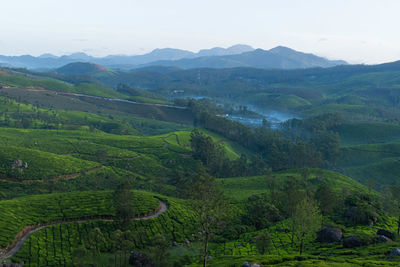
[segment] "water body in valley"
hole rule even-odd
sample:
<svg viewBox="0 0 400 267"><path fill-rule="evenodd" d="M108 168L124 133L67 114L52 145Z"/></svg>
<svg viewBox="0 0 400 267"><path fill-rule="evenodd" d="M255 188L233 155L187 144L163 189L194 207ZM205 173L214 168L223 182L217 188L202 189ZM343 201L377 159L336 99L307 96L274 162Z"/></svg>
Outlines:
<svg viewBox="0 0 400 267"><path fill-rule="evenodd" d="M299 116L285 112L273 110L268 111L264 110L258 110L260 109L254 110L254 111L261 115L261 117L256 117L258 118L245 116L235 115L230 115L224 116L232 121L236 121L241 123L247 125L255 127L260 127L263 125L263 121L264 119L268 122L268 126L272 129L277 129L279 128L281 123L290 119L296 118L300 118L300 116Z"/></svg>

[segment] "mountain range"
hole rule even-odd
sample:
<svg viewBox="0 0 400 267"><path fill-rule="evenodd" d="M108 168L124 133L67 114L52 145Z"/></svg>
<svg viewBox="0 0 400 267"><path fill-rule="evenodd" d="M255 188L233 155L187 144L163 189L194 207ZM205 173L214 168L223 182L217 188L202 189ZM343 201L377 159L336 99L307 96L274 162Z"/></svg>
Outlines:
<svg viewBox="0 0 400 267"><path fill-rule="evenodd" d="M196 53L190 51L172 48L156 49L147 54L130 56L122 55L111 55L104 57L93 57L81 52L65 55L58 57L51 54L46 54L36 57L30 55L16 56L0 56L0 66L22 68L48 70L59 68L70 63L79 62L89 62L101 65L108 68L126 70L150 66L171 66L185 69L196 68L221 68L244 67L252 67L268 69L299 69L317 67L329 67L348 64L344 61L340 60L329 60L318 56L297 51L283 46L279 46L269 50L255 49L250 46L238 44L227 48L216 47L209 49L203 49Z"/></svg>

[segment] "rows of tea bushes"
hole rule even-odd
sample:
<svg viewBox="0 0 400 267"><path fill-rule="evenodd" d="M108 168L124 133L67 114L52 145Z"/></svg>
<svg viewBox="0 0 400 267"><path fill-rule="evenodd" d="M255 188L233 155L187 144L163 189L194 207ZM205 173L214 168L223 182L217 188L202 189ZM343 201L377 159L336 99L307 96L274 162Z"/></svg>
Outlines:
<svg viewBox="0 0 400 267"><path fill-rule="evenodd" d="M264 233L268 233L270 238L271 243L265 251L265 255L275 255L281 257L286 257L292 255L298 255L299 247L299 241L297 236L294 236L294 241L293 246L291 240L291 232L284 229L290 229L290 221L284 220L266 229L255 232L251 232L242 234L239 239L223 243L219 245L210 252L213 257L238 256L249 256L260 255L256 243L256 238ZM387 217L384 221L380 222L375 225L337 226L342 229L344 237L352 236L356 236L362 239L367 239L371 240L371 244L367 247L359 248L360 252L354 252L353 249L343 249L342 242L332 243L323 243L317 242L315 237L306 239L304 246L308 254L317 255L361 255L371 249L371 255L376 255L375 259L384 259L384 254L390 251L388 248L372 241L379 228L388 229L395 232L397 225L397 221L395 217ZM390 243L395 247L399 245L398 240ZM326 222L330 222L328 218L325 218Z"/></svg>
<svg viewBox="0 0 400 267"><path fill-rule="evenodd" d="M17 180L34 179L51 179L63 175L83 172L100 166L100 164L98 163L60 155L22 147L3 145L0 151L0 175Z"/></svg>
<svg viewBox="0 0 400 267"><path fill-rule="evenodd" d="M98 249L102 252L114 252L116 242L113 238L113 234L117 229L121 229L121 225L115 221L105 221L95 220L95 221L77 223L79 222L63 223L50 226L35 233L28 238L16 255L13 256L12 261L17 262L24 262L28 266L51 266L70 265L73 261L74 250L84 245L89 254ZM194 230L196 225L196 221L194 215L181 200L159 196L165 202L168 204L168 210L159 216L155 218L144 220L133 220L129 227L133 245L130 249L141 250L145 249L152 241L155 235L160 234L164 236L171 242L183 242L187 239L193 239ZM104 241L94 241L90 238L90 234L95 228L99 228L104 237Z"/></svg>
<svg viewBox="0 0 400 267"><path fill-rule="evenodd" d="M27 225L37 225L60 221L65 221L77 219L83 219L98 218L104 216L109 218L115 215L115 210L112 199L112 191L86 191L82 192L62 193L53 194L37 195L9 200L0 201L0 231L0 247L4 248L12 242L18 233ZM134 199L133 203L136 215L145 214L155 210L159 204L159 200L154 198L152 194L142 191L133 191Z"/></svg>

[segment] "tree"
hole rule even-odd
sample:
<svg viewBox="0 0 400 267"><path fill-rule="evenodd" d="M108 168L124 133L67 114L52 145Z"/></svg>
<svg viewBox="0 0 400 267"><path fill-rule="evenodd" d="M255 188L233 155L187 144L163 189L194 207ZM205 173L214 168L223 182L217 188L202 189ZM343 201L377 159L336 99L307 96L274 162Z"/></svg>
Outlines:
<svg viewBox="0 0 400 267"><path fill-rule="evenodd" d="M272 246L272 239L269 233L266 232L258 235L254 238L255 240L256 247L260 254L264 255L267 251L269 252Z"/></svg>
<svg viewBox="0 0 400 267"><path fill-rule="evenodd" d="M292 217L291 218L291 229L296 236L298 237L299 241L299 252L301 256L303 252L304 242L307 237L311 237L315 235L317 231L321 228L322 221L322 217L318 207L314 201L314 200L308 197L306 197L299 202L298 202L296 206Z"/></svg>
<svg viewBox="0 0 400 267"><path fill-rule="evenodd" d="M248 198L246 206L246 213L243 218L246 224L254 226L257 230L262 229L268 227L272 223L277 221L281 218L279 210L275 206L269 202L269 199L265 193L261 195L254 195Z"/></svg>
<svg viewBox="0 0 400 267"><path fill-rule="evenodd" d="M399 236L400 232L400 185L396 185L392 186L389 186L384 189L382 202L385 209L389 213L398 217L397 224L397 233Z"/></svg>
<svg viewBox="0 0 400 267"><path fill-rule="evenodd" d="M163 235L157 234L158 235L154 236L151 248L151 253L157 267L158 266L162 267L164 266L168 266L168 259L169 255L168 250L169 245L167 240Z"/></svg>
<svg viewBox="0 0 400 267"><path fill-rule="evenodd" d="M127 180L120 184L115 191L113 196L114 204L116 212L116 219L120 221L125 228L128 225L134 214L133 203L133 196L130 184Z"/></svg>
<svg viewBox="0 0 400 267"><path fill-rule="evenodd" d="M72 260L74 264L74 265L79 266L84 266L84 259L88 254L87 250L86 250L85 246L81 245L75 249L72 253L71 258L72 256Z"/></svg>
<svg viewBox="0 0 400 267"><path fill-rule="evenodd" d="M205 173L203 173L197 177L197 179L192 182L191 192L190 193L192 201L192 207L198 218L199 223L203 239L203 266L206 267L209 250L209 244L210 238L220 230L224 226L228 216L228 211L229 207L224 196L222 191L218 187L214 178Z"/></svg>
<svg viewBox="0 0 400 267"><path fill-rule="evenodd" d="M88 240L89 242L94 255L97 256L100 254L101 247L105 244L106 241L104 236L100 229L101 228L96 227L89 233Z"/></svg>
<svg viewBox="0 0 400 267"><path fill-rule="evenodd" d="M209 169L211 174L217 174L224 168L222 168L225 159L224 150L222 146L214 143L210 136L206 136L205 134L201 132L197 129L194 129L190 136L190 144L193 151L193 157L201 161L205 167Z"/></svg>
<svg viewBox="0 0 400 267"><path fill-rule="evenodd" d="M333 190L332 185L325 181L324 182L320 184L315 193L315 199L319 202L319 206L321 211L323 215L331 215L337 205L338 201L335 193Z"/></svg>

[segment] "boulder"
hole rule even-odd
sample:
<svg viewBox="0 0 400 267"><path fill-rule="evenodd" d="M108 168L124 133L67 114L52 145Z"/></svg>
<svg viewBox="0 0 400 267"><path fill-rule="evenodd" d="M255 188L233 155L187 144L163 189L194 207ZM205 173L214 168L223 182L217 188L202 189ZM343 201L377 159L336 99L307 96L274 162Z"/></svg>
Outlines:
<svg viewBox="0 0 400 267"><path fill-rule="evenodd" d="M383 235L379 235L377 239L377 242L380 243L387 243L392 241L391 239Z"/></svg>
<svg viewBox="0 0 400 267"><path fill-rule="evenodd" d="M357 237L353 236L349 236L351 237L344 238L343 243L343 247L346 248L350 248L359 247L363 245L362 240Z"/></svg>
<svg viewBox="0 0 400 267"><path fill-rule="evenodd" d="M247 261L243 263L242 266L243 267L251 267L251 266Z"/></svg>
<svg viewBox="0 0 400 267"><path fill-rule="evenodd" d="M317 233L317 241L320 242L332 243L333 242L339 242L342 238L342 232L341 230L337 228L328 227L324 227L319 231Z"/></svg>
<svg viewBox="0 0 400 267"><path fill-rule="evenodd" d="M377 235L382 235L388 238L393 240L395 236L394 233L388 230L384 229L380 229L377 231Z"/></svg>
<svg viewBox="0 0 400 267"><path fill-rule="evenodd" d="M12 165L11 166L12 169L19 168L17 167L22 167L23 165L23 161L18 159L17 159L15 160L14 160Z"/></svg>
<svg viewBox="0 0 400 267"><path fill-rule="evenodd" d="M392 250L388 256L387 258L390 259L397 258L395 257L400 257L400 248L395 248L397 249Z"/></svg>
<svg viewBox="0 0 400 267"><path fill-rule="evenodd" d="M155 265L153 261L147 254L139 252L133 252L135 251L131 252L129 260L129 264L136 267L154 267Z"/></svg>

